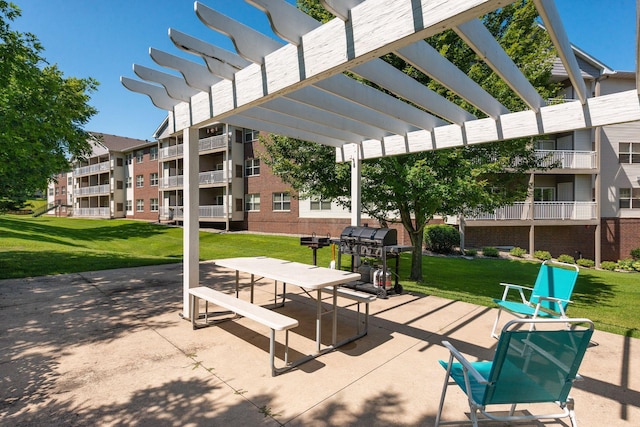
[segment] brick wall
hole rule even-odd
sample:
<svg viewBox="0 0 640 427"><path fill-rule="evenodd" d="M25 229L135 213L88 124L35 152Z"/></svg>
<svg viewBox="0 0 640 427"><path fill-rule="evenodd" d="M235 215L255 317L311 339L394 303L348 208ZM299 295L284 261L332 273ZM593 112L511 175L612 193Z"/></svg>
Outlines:
<svg viewBox="0 0 640 427"><path fill-rule="evenodd" d="M602 261L616 261L621 259L630 258L630 250L640 247L640 218L603 218L601 222Z"/></svg>
<svg viewBox="0 0 640 427"><path fill-rule="evenodd" d="M127 218L132 218L146 220L158 220L158 211L151 211L151 198L159 199L158 185L151 185L151 173L158 173L158 160L150 160L150 147L146 147L141 151L144 151L143 160L141 163L137 163L136 155L139 150L133 151L133 171L132 178L133 192L134 196L132 201L133 215L128 215ZM136 186L136 176L142 175L144 179L144 185L140 188ZM144 202L144 212L137 211L137 199L142 199Z"/></svg>

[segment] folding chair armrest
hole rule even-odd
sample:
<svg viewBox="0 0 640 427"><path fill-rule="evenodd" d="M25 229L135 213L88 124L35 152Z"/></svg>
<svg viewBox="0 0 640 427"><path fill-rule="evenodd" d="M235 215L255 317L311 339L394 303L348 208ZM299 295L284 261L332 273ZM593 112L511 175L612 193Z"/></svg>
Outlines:
<svg viewBox="0 0 640 427"><path fill-rule="evenodd" d="M502 301L506 301L508 293L511 289L517 290L520 296L523 303L528 304L528 302L524 295L524 294L523 290L527 290L531 291L534 290L530 287L523 286L514 284L506 283L501 282L500 285L505 287L502 297Z"/></svg>
<svg viewBox="0 0 640 427"><path fill-rule="evenodd" d="M563 302L572 303L573 301L566 299L558 298L550 296L541 296L535 295L532 297L536 297L540 300L545 300L557 302Z"/></svg>
<svg viewBox="0 0 640 427"><path fill-rule="evenodd" d="M488 384L487 379L482 376L475 368L451 343L447 341L442 341L442 343L450 352L451 356L457 360L465 369L469 373L473 376L476 381L481 384Z"/></svg>

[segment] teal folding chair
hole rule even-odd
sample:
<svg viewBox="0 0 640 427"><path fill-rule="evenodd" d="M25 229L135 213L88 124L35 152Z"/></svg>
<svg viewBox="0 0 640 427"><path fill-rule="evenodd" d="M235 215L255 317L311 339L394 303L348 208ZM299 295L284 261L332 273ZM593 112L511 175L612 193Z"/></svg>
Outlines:
<svg viewBox="0 0 640 427"><path fill-rule="evenodd" d="M490 335L498 339L496 332L500 316L503 310L507 311L519 318L566 318L566 308L570 300L578 275L579 270L577 265L558 262L544 261L540 268L533 288L507 283L501 283L505 288L501 299L493 299L499 309ZM510 290L516 290L519 294L521 301L511 301L507 300ZM530 299L525 298L525 290L530 291Z"/></svg>
<svg viewBox="0 0 640 427"><path fill-rule="evenodd" d="M481 421L496 421L511 422L544 419L570 418L572 427L577 425L573 405L573 399L568 396L574 381L579 378L577 372L593 333L593 323L588 319L516 319L507 323L501 333L493 361L470 362L452 345L446 341L441 342L450 352L449 362L439 361L446 374L435 425L456 424L467 421L440 421L448 385L458 385L466 395L470 410L470 419L474 427ZM531 410L549 410L545 403L556 403L562 412L537 414ZM486 408L491 405L509 405L499 413L493 406L491 412ZM527 404L526 412L516 414L516 407L520 404ZM557 327L567 322L571 324L571 329ZM535 329L530 328L531 324L537 325Z"/></svg>

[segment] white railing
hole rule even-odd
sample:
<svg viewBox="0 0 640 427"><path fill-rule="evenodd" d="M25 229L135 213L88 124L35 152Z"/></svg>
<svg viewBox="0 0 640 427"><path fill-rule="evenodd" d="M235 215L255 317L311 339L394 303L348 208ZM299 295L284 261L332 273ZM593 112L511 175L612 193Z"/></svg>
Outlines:
<svg viewBox="0 0 640 427"><path fill-rule="evenodd" d="M106 207L101 208L73 208L73 216L88 217L110 217L111 213L110 212L110 208Z"/></svg>
<svg viewBox="0 0 640 427"><path fill-rule="evenodd" d="M76 176L96 173L100 172L109 171L111 167L111 161L108 161L77 168L74 169L74 175Z"/></svg>
<svg viewBox="0 0 640 427"><path fill-rule="evenodd" d="M539 220L585 220L596 219L596 202L534 202L533 204L529 202L517 202L512 205L497 209L493 212L489 213L488 212L465 216L465 221L484 220L494 221L507 220L526 220L530 219Z"/></svg>
<svg viewBox="0 0 640 427"><path fill-rule="evenodd" d="M183 175L176 175L178 176L174 176L162 177L159 181L159 187L165 189L163 188L182 187L183 185Z"/></svg>
<svg viewBox="0 0 640 427"><path fill-rule="evenodd" d="M172 157L181 156L183 153L183 144L177 144L179 145L174 145L166 147L160 148L158 152L159 156L159 159L171 158Z"/></svg>
<svg viewBox="0 0 640 427"><path fill-rule="evenodd" d="M75 191L75 196L77 197L82 196L99 194L110 193L110 184L106 184L102 185L92 186L76 188Z"/></svg>
<svg viewBox="0 0 640 427"><path fill-rule="evenodd" d="M199 206L199 218L224 218L226 210L225 205L210 205L208 206ZM167 220L179 220L184 218L184 210L183 206L164 206L159 209L161 218Z"/></svg>
<svg viewBox="0 0 640 427"><path fill-rule="evenodd" d="M561 150L534 150L539 159L544 159L541 166L548 167L555 165L556 168L573 169L596 169L596 151L583 151Z"/></svg>
<svg viewBox="0 0 640 427"><path fill-rule="evenodd" d="M218 170L216 171L211 171L203 172L199 173L199 184L204 185L202 184L207 184L222 183L226 182L224 170Z"/></svg>
<svg viewBox="0 0 640 427"><path fill-rule="evenodd" d="M228 136L223 134L224 135L220 135L204 138L199 140L199 151L206 151L218 149L222 148L226 148L229 142Z"/></svg>

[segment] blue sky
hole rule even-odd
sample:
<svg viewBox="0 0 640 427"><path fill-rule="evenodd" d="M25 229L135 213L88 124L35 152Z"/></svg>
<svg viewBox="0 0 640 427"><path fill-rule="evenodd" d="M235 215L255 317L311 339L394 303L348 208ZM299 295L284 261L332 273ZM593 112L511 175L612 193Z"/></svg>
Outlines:
<svg viewBox="0 0 640 427"><path fill-rule="evenodd" d="M167 113L156 108L146 96L130 92L121 85L119 76L136 77L131 69L134 63L168 72L154 63L148 55L149 46L198 62L198 58L180 51L173 46L166 33L170 27L232 51L233 47L229 39L203 25L193 11L193 0L13 0L22 10L22 16L10 25L15 30L34 33L45 47L44 57L51 63L56 63L66 76L92 77L101 82L98 91L93 94L91 104L100 111L87 126L88 130L141 139L152 139L153 133ZM614 69L628 71L635 70L635 0L557 0L556 3L572 43ZM264 33L272 35L267 18L263 13L241 0L200 0L206 5Z"/></svg>

